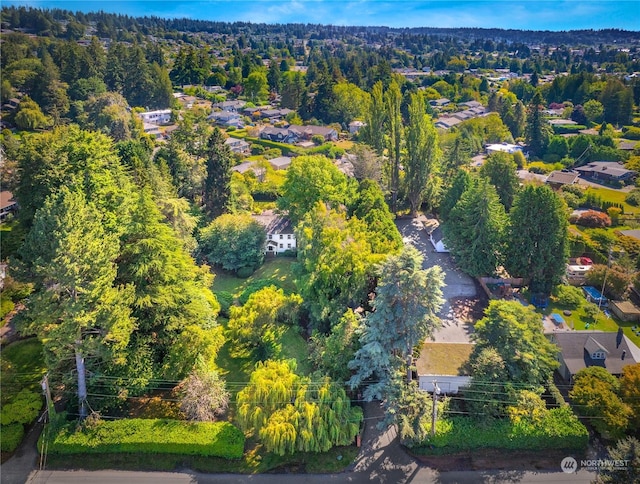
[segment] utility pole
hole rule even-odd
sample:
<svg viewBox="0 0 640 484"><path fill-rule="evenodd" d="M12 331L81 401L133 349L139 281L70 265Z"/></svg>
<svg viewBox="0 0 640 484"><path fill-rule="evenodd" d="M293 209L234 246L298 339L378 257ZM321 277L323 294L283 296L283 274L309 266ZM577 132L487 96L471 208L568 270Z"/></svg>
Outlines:
<svg viewBox="0 0 640 484"><path fill-rule="evenodd" d="M437 414L437 397L441 391L437 385L437 381L435 379L433 382L433 403L432 416L432 420L431 437L435 437L436 426Z"/></svg>
<svg viewBox="0 0 640 484"><path fill-rule="evenodd" d="M51 421L52 417L55 413L55 408L52 400L49 382L48 377L48 373L44 375L41 384L43 391L44 396L45 394L47 412L49 413L49 421Z"/></svg>

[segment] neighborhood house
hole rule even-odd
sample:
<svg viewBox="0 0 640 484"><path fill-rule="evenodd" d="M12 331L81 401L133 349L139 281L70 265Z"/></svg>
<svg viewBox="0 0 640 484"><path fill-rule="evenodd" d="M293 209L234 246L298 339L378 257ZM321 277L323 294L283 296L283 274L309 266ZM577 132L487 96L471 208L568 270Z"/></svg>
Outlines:
<svg viewBox="0 0 640 484"><path fill-rule="evenodd" d="M568 331L566 332L557 332L550 335L551 341L557 345L560 351L558 358L560 365L558 372L567 382L572 382L576 373L585 368L593 366L601 366L614 376L620 376L623 368L628 365L632 365L640 362L640 349L620 331L616 332L592 331Z"/></svg>
<svg viewBox="0 0 640 484"><path fill-rule="evenodd" d="M284 215L275 213L273 210L267 210L258 215L253 215L253 218L264 226L266 230L267 236L265 251L267 255L273 255L296 250L296 237L290 219Z"/></svg>
<svg viewBox="0 0 640 484"><path fill-rule="evenodd" d="M145 123L160 125L170 123L171 119L171 112L170 108L165 110L160 110L138 113L144 124Z"/></svg>

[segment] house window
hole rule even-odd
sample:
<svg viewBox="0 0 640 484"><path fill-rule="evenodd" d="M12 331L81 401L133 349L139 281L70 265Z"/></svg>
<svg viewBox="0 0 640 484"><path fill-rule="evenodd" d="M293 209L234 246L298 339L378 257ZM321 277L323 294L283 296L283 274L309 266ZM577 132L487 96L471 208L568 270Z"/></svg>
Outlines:
<svg viewBox="0 0 640 484"><path fill-rule="evenodd" d="M592 356L593 359L604 359L605 357L605 356L604 352L594 352Z"/></svg>
<svg viewBox="0 0 640 484"><path fill-rule="evenodd" d="M272 240L273 239L273 235L271 234L269 234L268 237L269 240Z"/></svg>
<svg viewBox="0 0 640 484"><path fill-rule="evenodd" d="M283 236L284 235L280 234L279 239L282 240L283 240Z"/></svg>
<svg viewBox="0 0 640 484"><path fill-rule="evenodd" d="M283 244L281 242L279 245L280 248L283 248Z"/></svg>
<svg viewBox="0 0 640 484"><path fill-rule="evenodd" d="M289 242L287 245L288 246L286 247L290 249L291 248L291 244Z"/></svg>
<svg viewBox="0 0 640 484"><path fill-rule="evenodd" d="M273 246L268 246L268 251L273 251Z"/></svg>
<svg viewBox="0 0 640 484"><path fill-rule="evenodd" d="M287 234L287 239L290 240L291 238L291 234Z"/></svg>

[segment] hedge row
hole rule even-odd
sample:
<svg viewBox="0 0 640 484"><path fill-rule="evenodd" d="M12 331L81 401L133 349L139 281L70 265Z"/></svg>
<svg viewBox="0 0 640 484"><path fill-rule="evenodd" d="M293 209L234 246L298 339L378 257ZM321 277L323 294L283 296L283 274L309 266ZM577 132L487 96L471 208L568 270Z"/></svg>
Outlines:
<svg viewBox="0 0 640 484"><path fill-rule="evenodd" d="M123 419L112 421L101 421L82 429L77 428L75 423L64 426L49 444L49 451L56 454L109 453L149 453L195 455L233 459L242 457L244 450L245 436L238 428L227 422L189 422L166 419Z"/></svg>
<svg viewBox="0 0 640 484"><path fill-rule="evenodd" d="M22 441L24 434L24 425L17 423L6 425L0 425L0 450L4 452L13 452Z"/></svg>
<svg viewBox="0 0 640 484"><path fill-rule="evenodd" d="M424 445L411 450L419 454L432 455L481 449L528 450L535 451L553 449L576 450L584 450L588 443L588 431L572 412L568 405L548 411L542 419L537 423L522 421L516 424L512 423L509 419L490 420L480 423L468 417L458 417L440 420L437 424L435 437L428 439Z"/></svg>

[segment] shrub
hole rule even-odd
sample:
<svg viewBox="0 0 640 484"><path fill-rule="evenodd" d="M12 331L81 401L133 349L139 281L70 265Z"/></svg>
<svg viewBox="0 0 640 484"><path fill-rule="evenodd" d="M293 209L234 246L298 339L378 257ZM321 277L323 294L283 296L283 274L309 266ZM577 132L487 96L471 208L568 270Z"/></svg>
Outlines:
<svg viewBox="0 0 640 484"><path fill-rule="evenodd" d="M598 228L611 227L611 218L606 214L594 210L590 210L583 213L579 216L575 222L578 226L579 225L586 227Z"/></svg>
<svg viewBox="0 0 640 484"><path fill-rule="evenodd" d="M625 126L623 129L623 134L624 138L632 140L640 140L640 129L639 127L631 126Z"/></svg>
<svg viewBox="0 0 640 484"><path fill-rule="evenodd" d="M15 423L25 424L29 424L37 417L42 406L42 398L40 394L31 390L24 388L12 399L11 403L4 404L0 414L0 422L3 426Z"/></svg>
<svg viewBox="0 0 640 484"><path fill-rule="evenodd" d="M265 149L262 145L256 144L255 143L250 145L251 153L253 155L260 155L264 153Z"/></svg>
<svg viewBox="0 0 640 484"><path fill-rule="evenodd" d="M482 424L469 417L458 417L438 420L436 427L436 435L425 442L422 447L411 449L418 454L442 454L481 449L532 450L564 449L580 451L586 449L588 442L588 431L572 412L569 405L547 411L537 423L524 419L515 424L507 419L484 420Z"/></svg>
<svg viewBox="0 0 640 484"><path fill-rule="evenodd" d="M63 427L49 442L49 451L54 454L129 453L146 453L196 455L234 459L240 458L244 451L245 435L235 426L227 422L189 422L165 419L124 419L113 421L100 421L88 428L78 429L74 422Z"/></svg>
<svg viewBox="0 0 640 484"><path fill-rule="evenodd" d="M567 307L576 308L582 305L585 300L583 295L581 289L573 286L565 285L560 285L555 288L555 296L559 304Z"/></svg>
<svg viewBox="0 0 640 484"><path fill-rule="evenodd" d="M228 317L230 307L234 304L234 299L233 294L227 291L220 291L216 293L216 297L221 307L220 311L222 315Z"/></svg>
<svg viewBox="0 0 640 484"><path fill-rule="evenodd" d="M625 200L629 205L636 206L640 206L640 189L635 188L630 192L626 195Z"/></svg>
<svg viewBox="0 0 640 484"><path fill-rule="evenodd" d="M14 302L9 299L6 299L4 294L3 294L1 299L0 300L0 318L2 318L12 311L14 310L15 306Z"/></svg>
<svg viewBox="0 0 640 484"><path fill-rule="evenodd" d="M15 423L13 424L0 426L0 432L2 437L0 440L0 450L4 452L13 452L18 446L22 440L24 436L24 428L22 424Z"/></svg>

